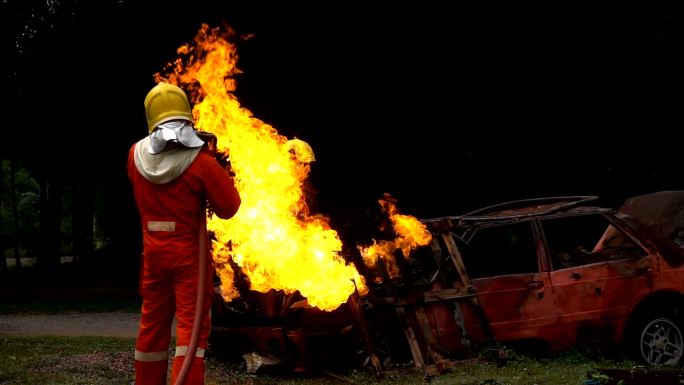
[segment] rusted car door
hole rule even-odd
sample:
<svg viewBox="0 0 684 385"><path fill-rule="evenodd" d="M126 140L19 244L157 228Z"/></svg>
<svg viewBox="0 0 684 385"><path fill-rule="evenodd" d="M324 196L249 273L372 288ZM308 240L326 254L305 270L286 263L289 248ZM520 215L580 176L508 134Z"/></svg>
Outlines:
<svg viewBox="0 0 684 385"><path fill-rule="evenodd" d="M580 343L590 343L600 340L620 338L615 334L617 322L625 321L631 306L637 298L642 298L652 284L655 260L638 242L617 226L606 214L595 213L590 215L570 216L560 216L540 221L547 247L546 251L550 259L552 270L550 275L559 310L558 325L560 339L556 342L559 348L565 348Z"/></svg>
<svg viewBox="0 0 684 385"><path fill-rule="evenodd" d="M479 300L490 324L495 338L500 342L523 339L535 339L547 337L549 333L555 333L553 327L556 318L555 301L548 272L544 270L540 256L541 242L535 233L532 221L523 221L482 227L476 230L467 240L468 246L463 248L462 255L468 274L477 291ZM478 328L470 321L471 327Z"/></svg>

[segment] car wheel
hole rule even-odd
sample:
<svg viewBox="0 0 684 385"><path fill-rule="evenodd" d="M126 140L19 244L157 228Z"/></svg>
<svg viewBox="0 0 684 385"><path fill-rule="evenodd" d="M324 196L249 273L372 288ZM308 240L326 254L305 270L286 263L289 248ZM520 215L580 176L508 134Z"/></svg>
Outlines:
<svg viewBox="0 0 684 385"><path fill-rule="evenodd" d="M653 366L679 366L681 363L682 355L684 351L684 335L682 332L681 322L678 322L678 318L673 316L660 316L643 323L641 328L639 328L639 346L640 358L647 364Z"/></svg>

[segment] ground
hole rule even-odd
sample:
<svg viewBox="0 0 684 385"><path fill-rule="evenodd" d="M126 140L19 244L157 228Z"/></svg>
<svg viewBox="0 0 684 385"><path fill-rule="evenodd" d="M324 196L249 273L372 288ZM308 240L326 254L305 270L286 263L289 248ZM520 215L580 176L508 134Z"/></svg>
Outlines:
<svg viewBox="0 0 684 385"><path fill-rule="evenodd" d="M135 338L137 331L140 314L124 312L102 312L100 313L76 313L54 314L0 314L0 336L95 336L108 337Z"/></svg>

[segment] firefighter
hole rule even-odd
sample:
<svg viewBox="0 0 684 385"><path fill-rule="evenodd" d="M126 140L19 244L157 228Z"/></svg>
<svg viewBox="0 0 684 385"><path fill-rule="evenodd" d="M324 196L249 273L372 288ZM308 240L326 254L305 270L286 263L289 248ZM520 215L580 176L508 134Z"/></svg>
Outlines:
<svg viewBox="0 0 684 385"><path fill-rule="evenodd" d="M205 207L207 203L215 215L226 220L236 214L241 202L239 194L230 175L208 151L194 129L190 104L184 91L173 84L160 83L149 91L144 101L149 134L130 148L128 160L128 173L141 221L143 236L143 252L140 283L140 290L143 301L138 335L135 348L135 385L166 385L169 346L174 315L177 321L175 354L172 367L172 383L175 384L187 352L197 311L202 315L195 355L183 384L189 385L204 384L204 353L207 346L210 327L209 313L213 284L210 278L204 283L204 299L200 309L196 310L199 270L200 239L206 239ZM213 277L212 263L206 262L206 277Z"/></svg>

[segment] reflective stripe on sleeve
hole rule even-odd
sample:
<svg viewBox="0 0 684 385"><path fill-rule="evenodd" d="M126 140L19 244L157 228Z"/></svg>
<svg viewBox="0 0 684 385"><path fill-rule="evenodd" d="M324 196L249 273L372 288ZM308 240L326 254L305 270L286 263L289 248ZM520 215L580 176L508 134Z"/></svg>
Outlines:
<svg viewBox="0 0 684 385"><path fill-rule="evenodd" d="M168 351L147 352L143 352L136 349L135 352L135 361L150 362L163 361L168 360Z"/></svg>
<svg viewBox="0 0 684 385"><path fill-rule="evenodd" d="M177 224L173 221L148 221L147 224L147 230L150 231L160 231L171 232L175 231L175 224Z"/></svg>
<svg viewBox="0 0 684 385"><path fill-rule="evenodd" d="M175 355L176 357L180 356L184 356L186 355L188 350L188 346L177 346ZM195 357L203 358L205 354L205 349L201 348L198 347L196 350Z"/></svg>

